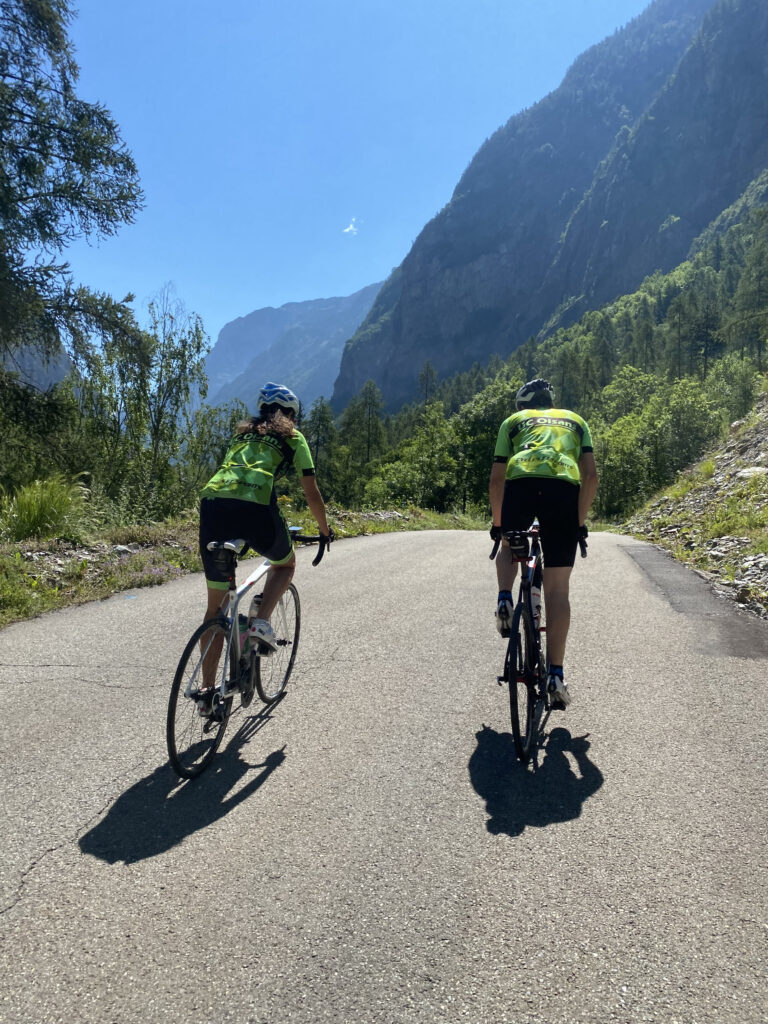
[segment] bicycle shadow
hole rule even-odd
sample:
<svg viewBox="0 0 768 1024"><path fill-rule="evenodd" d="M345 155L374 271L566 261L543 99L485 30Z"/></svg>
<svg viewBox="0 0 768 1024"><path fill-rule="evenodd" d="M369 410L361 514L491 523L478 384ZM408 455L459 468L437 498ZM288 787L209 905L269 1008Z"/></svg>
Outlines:
<svg viewBox="0 0 768 1024"><path fill-rule="evenodd" d="M527 826L539 828L578 818L581 814L584 802L602 786L605 777L587 755L590 745L587 737L573 737L566 728L557 727L548 734L543 750L544 758L532 770L517 759L511 733L499 733L484 725L476 735L477 746L469 761L469 776L474 789L485 800L488 816L485 828L493 834L521 835ZM577 774L568 758L569 752L579 768Z"/></svg>
<svg viewBox="0 0 768 1024"><path fill-rule="evenodd" d="M179 844L187 837L221 819L263 786L286 759L285 748L274 750L259 764L250 764L241 757L241 748L268 723L275 708L274 704L245 721L206 771L197 779L182 783L167 762L133 785L118 798L101 821L79 839L81 852L112 864L120 862L130 864L159 855ZM243 778L259 770L238 792L228 796Z"/></svg>

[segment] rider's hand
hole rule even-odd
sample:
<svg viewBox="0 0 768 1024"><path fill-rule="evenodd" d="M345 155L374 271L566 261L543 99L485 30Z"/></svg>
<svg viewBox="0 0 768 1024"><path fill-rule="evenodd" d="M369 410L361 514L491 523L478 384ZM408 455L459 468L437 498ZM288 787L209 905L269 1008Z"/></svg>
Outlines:
<svg viewBox="0 0 768 1024"><path fill-rule="evenodd" d="M490 536L493 541L502 540L502 526L493 525L490 529Z"/></svg>
<svg viewBox="0 0 768 1024"><path fill-rule="evenodd" d="M588 536L588 529L585 523L579 527L579 536L585 540Z"/></svg>
<svg viewBox="0 0 768 1024"><path fill-rule="evenodd" d="M332 528L329 527L328 535L320 533L323 540L328 548L335 539L335 534Z"/></svg>

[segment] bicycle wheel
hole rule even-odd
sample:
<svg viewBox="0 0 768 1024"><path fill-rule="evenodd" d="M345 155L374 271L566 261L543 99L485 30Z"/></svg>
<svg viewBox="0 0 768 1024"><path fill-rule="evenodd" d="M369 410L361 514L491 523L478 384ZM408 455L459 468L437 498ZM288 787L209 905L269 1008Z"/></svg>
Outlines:
<svg viewBox="0 0 768 1024"><path fill-rule="evenodd" d="M223 738L232 705L232 697L221 700L219 692L226 655L229 630L221 619L212 619L202 624L193 634L186 646L179 662L171 688L167 717L167 743L170 763L182 778L192 778L200 774L212 760ZM198 705L198 698L203 687L203 663L205 659L206 676L215 687L210 699L210 713L206 716L201 716Z"/></svg>
<svg viewBox="0 0 768 1024"><path fill-rule="evenodd" d="M536 655L532 626L527 608L519 602L514 612L505 663L504 676L508 683L513 737L516 751L521 761L527 762L532 754L535 729L534 711L537 698L535 681L536 675L535 667Z"/></svg>
<svg viewBox="0 0 768 1024"><path fill-rule="evenodd" d="M258 656L254 660L255 685L260 698L264 703L269 704L276 700L285 689L292 670L297 652L300 628L300 607L299 596L295 586L290 584L271 617L271 623L277 638L277 648L270 656Z"/></svg>

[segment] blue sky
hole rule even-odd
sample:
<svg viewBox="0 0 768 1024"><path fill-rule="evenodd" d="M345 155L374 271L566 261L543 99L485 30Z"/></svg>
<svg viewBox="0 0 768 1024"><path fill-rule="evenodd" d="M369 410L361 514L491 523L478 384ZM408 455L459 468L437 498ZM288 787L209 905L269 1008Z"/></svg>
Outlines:
<svg viewBox="0 0 768 1024"><path fill-rule="evenodd" d="M83 99L102 102L112 112L137 163L146 201L134 224L98 244L77 243L66 252L76 280L119 297L135 292L139 315L150 298L169 282L188 309L200 314L213 342L226 322L267 305L348 294L384 278L402 261L424 224L447 203L460 176L483 141L512 116L556 88L575 57L642 12L648 0L225 0L76 0L78 13L69 31L81 70L79 93Z"/></svg>

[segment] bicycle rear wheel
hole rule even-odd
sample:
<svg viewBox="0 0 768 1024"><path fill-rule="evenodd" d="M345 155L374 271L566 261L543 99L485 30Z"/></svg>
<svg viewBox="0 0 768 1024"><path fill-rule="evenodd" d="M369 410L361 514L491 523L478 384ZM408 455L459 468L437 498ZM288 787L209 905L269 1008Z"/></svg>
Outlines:
<svg viewBox="0 0 768 1024"><path fill-rule="evenodd" d="M213 619L204 623L195 631L184 649L173 680L168 706L166 734L169 757L172 766L182 778L192 778L200 774L210 763L219 747L226 729L232 704L232 697L221 700L219 692L227 650L229 631L222 619ZM203 662L207 678L215 688L206 702L209 714L201 715L198 703L203 686Z"/></svg>
<svg viewBox="0 0 768 1024"><path fill-rule="evenodd" d="M526 762L530 759L534 745L536 692L536 655L532 624L528 610L524 604L518 603L514 612L505 663L504 676L508 684L513 738L516 751L521 761Z"/></svg>
<svg viewBox="0 0 768 1024"><path fill-rule="evenodd" d="M297 652L300 628L300 605L298 593L294 585L290 584L270 619L277 639L277 648L271 655L255 657L253 667L256 688L260 698L266 705L274 702L285 689L293 667Z"/></svg>

